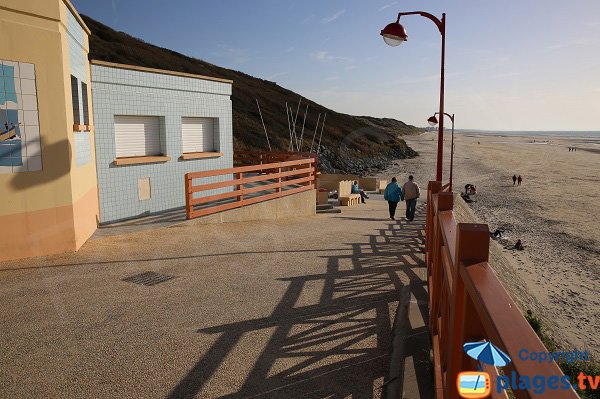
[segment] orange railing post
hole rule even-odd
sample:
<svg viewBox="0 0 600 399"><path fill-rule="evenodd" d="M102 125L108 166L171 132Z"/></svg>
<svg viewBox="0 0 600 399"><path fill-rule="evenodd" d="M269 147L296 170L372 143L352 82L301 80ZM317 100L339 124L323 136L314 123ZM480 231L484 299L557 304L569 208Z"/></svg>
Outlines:
<svg viewBox="0 0 600 399"><path fill-rule="evenodd" d="M192 180L189 176L189 174L185 174L185 189L186 211L186 219L192 219L193 208L192 208L191 204L192 194L193 196L192 189Z"/></svg>
<svg viewBox="0 0 600 399"><path fill-rule="evenodd" d="M458 392L453 384L465 365L465 354L462 347L465 341L466 303L467 299L464 281L459 270L466 265L487 262L489 255L489 242L490 238L488 226L484 224L475 224L459 223L456 227L456 243L452 267L453 273L453 290L450 302L448 353L449 359L447 372L448 386L447 394L450 399L460 399Z"/></svg>

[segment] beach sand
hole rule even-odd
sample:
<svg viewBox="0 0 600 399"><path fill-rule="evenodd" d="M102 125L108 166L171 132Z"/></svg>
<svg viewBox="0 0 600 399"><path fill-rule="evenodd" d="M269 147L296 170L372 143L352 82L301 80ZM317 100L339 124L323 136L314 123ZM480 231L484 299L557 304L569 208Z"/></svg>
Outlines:
<svg viewBox="0 0 600 399"><path fill-rule="evenodd" d="M600 222L598 206L600 199L600 145L593 140L552 137L517 137L495 136L460 133L455 135L454 179L454 192L462 191L466 183L476 184L478 193L475 202L469 205L474 214L493 231L498 228L505 231L505 239L493 244L505 258L492 265L515 300L525 310L530 309L543 320L545 326L562 345L570 348L587 349L600 358L600 318L598 314L600 307ZM421 154L415 159L397 161L384 173L377 176L388 179L395 175L403 183L410 173L425 191L429 180L434 180L437 143L437 131L404 138L410 146ZM446 134L444 183L448 181L450 156L450 135ZM511 178L514 174L523 176L522 186L514 186ZM526 248L522 251L509 249L520 238ZM578 151L569 152L567 147L577 147Z"/></svg>

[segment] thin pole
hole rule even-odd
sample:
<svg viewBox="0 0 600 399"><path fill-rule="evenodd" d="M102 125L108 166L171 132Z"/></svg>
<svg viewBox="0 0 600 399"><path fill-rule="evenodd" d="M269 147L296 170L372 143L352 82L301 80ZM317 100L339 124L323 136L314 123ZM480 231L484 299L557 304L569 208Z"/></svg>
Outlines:
<svg viewBox="0 0 600 399"><path fill-rule="evenodd" d="M292 145L292 137L290 121L290 118L288 105L287 101L285 104L286 108L286 112L288 123L288 127L290 139L290 143L288 147L288 151L289 151Z"/></svg>
<svg viewBox="0 0 600 399"><path fill-rule="evenodd" d="M263 118L258 99L256 99L256 101L259 112L261 119L267 142L269 149L270 153L272 151L271 148L268 135L265 124Z"/></svg>
<svg viewBox="0 0 600 399"><path fill-rule="evenodd" d="M325 123L325 121L327 113L325 113L324 116L323 123L322 121L322 126L321 130L320 137L317 149L317 152L319 152L320 148L321 141L324 127Z"/></svg>
<svg viewBox="0 0 600 399"><path fill-rule="evenodd" d="M445 12L442 15L441 25L440 29L442 38L441 61L440 95L440 102L439 111L440 117L438 135L437 161L436 180L442 182L443 172L442 164L443 160L443 125L444 117L443 119L444 111L444 81L445 75L444 71L445 59Z"/></svg>
<svg viewBox="0 0 600 399"><path fill-rule="evenodd" d="M310 152L312 153L313 151L313 146L315 139L318 128L321 115L321 113L319 113L316 127L314 132L313 137L311 144Z"/></svg>
<svg viewBox="0 0 600 399"><path fill-rule="evenodd" d="M303 138L305 125L309 104L307 104L304 117L301 134L300 139L300 152L301 152L303 145Z"/></svg>
<svg viewBox="0 0 600 399"><path fill-rule="evenodd" d="M454 126L455 122L454 118L454 114L453 113L451 118L452 124L451 145L450 167L449 186L449 191L452 192L453 178L453 164L454 144Z"/></svg>
<svg viewBox="0 0 600 399"><path fill-rule="evenodd" d="M296 143L296 147L298 151L298 140L296 132L296 127L297 119L301 102L302 97L300 97L296 113L296 116L294 117L293 126L293 131L294 139Z"/></svg>

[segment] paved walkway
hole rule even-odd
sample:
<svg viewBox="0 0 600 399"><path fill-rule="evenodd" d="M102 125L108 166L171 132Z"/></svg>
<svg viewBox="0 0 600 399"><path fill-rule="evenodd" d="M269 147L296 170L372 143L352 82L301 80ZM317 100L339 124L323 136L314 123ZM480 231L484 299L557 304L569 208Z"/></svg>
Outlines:
<svg viewBox="0 0 600 399"><path fill-rule="evenodd" d="M427 295L422 252L424 205L420 203L417 218L411 223L387 220L387 204L377 194L366 204L343 209L343 213L291 220L210 225L181 224L177 226L97 238L88 242L78 253L0 264L0 397L23 398L39 397L200 398L332 398L347 397L430 398L432 384L427 321ZM147 276L142 281L160 282L149 287L122 280L147 271L165 275L164 281Z"/></svg>

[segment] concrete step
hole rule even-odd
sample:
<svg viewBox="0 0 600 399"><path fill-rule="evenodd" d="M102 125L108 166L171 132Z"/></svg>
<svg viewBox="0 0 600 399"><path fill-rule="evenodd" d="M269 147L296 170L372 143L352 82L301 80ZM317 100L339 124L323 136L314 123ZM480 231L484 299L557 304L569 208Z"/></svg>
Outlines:
<svg viewBox="0 0 600 399"><path fill-rule="evenodd" d="M328 209L318 210L316 212L317 214L334 213L341 213L341 210L337 208L330 208L332 209Z"/></svg>
<svg viewBox="0 0 600 399"><path fill-rule="evenodd" d="M333 205L329 204L317 204L316 207L317 210L323 210L332 209L333 207Z"/></svg>

